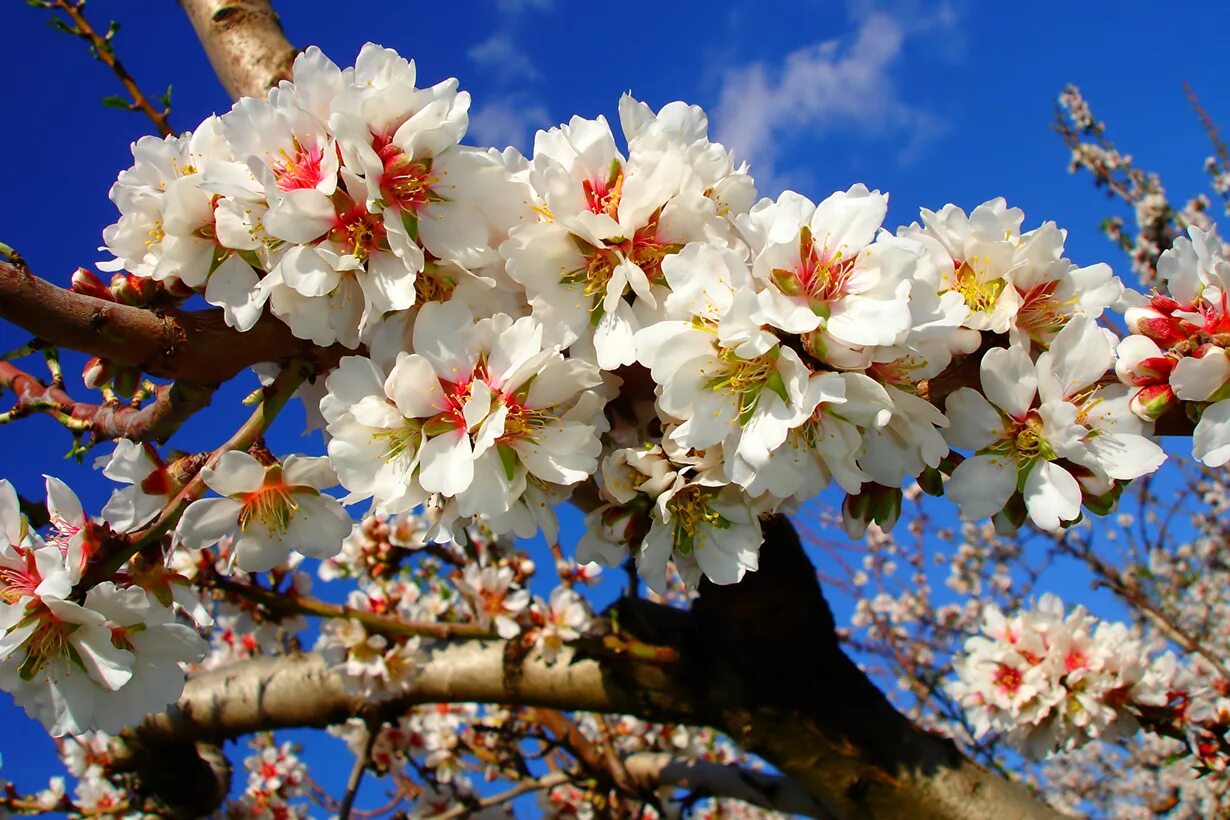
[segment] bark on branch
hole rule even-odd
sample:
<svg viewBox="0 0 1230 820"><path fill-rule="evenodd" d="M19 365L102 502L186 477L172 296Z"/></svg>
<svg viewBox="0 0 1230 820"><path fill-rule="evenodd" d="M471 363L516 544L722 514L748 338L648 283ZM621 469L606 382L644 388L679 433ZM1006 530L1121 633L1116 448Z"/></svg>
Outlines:
<svg viewBox="0 0 1230 820"><path fill-rule="evenodd" d="M17 265L0 260L0 317L19 326L48 345L80 351L122 366L135 367L150 375L200 384L220 384L253 364L301 356L311 358L322 366L331 365L347 351L339 347L321 349L293 336L286 325L271 315L265 315L245 334L226 326L221 309L185 311L172 307L140 308L110 302L57 287Z"/></svg>
<svg viewBox="0 0 1230 820"><path fill-rule="evenodd" d="M220 81L233 100L243 96L263 97L268 89L281 80L289 78L296 51L287 39L269 0L178 0L189 18Z"/></svg>

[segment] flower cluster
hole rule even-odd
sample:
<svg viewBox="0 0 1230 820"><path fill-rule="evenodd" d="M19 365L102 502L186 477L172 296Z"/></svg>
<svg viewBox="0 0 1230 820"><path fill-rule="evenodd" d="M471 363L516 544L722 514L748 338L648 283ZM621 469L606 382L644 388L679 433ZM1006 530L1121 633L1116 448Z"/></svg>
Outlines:
<svg viewBox="0 0 1230 820"><path fill-rule="evenodd" d="M52 533L46 540L29 528L12 485L0 479L0 667L0 683L30 715L40 720L52 735L79 734L96 727L114 733L180 697L184 681L183 664L201 660L207 644L193 628L178 622L171 605L173 596L165 578L132 573L126 581L103 581L78 597L73 586L80 580L91 532L97 525L86 518L77 497L57 479L47 478Z"/></svg>
<svg viewBox="0 0 1230 820"><path fill-rule="evenodd" d="M964 707L977 736L993 732L1009 734L1014 744L1035 758L1058 749L1072 749L1093 739L1112 740L1130 735L1139 729L1138 715L1141 708L1165 706L1169 699L1169 687L1174 658L1170 654L1151 662L1142 642L1122 623L1098 622L1080 605L1066 614L1061 600L1047 593L1034 608L1006 618L994 605L984 611L982 634L969 638L963 655L953 664L958 678L949 685L950 695Z"/></svg>
<svg viewBox="0 0 1230 820"><path fill-rule="evenodd" d="M120 265L131 274L202 293L244 331L267 309L301 338L356 349L328 375L320 406L332 465L351 503L370 498L381 515L431 509L426 541L449 542L474 520L500 534L557 536L553 507L592 476L602 496L580 556L615 566L631 552L649 585L663 590L668 562L693 586L701 576L731 584L758 565L760 515L793 509L835 482L847 493L845 528L859 535L871 520L888 528L899 513L902 487L915 478L940 493L944 479L965 516L1052 530L1113 506L1125 482L1156 469L1165 458L1129 405L1128 388L1104 383L1117 361L1114 340L1096 324L1106 310L1134 300L1104 263L1081 268L1064 256L1065 233L1051 222L1023 232L1024 214L997 198L966 212L950 204L892 232L884 227L889 197L858 183L817 203L792 191L757 202L754 180L727 150L709 139L705 113L677 101L656 112L626 94L618 106L623 147L605 118L573 120L537 134L531 156L461 147L470 99L452 80L418 90L412 63L369 43L353 68L342 70L313 48L298 57L291 80L176 139L140 141L112 193L124 216L105 236ZM1174 399L1210 404L1197 437L1197 453L1217 453L1225 407L1208 379ZM213 501L192 506L181 530L193 544L208 544L225 532ZM981 382L939 397L932 386L981 353ZM270 567L282 550L246 542L238 552L241 568ZM1177 296L1186 315L1215 303L1220 285L1205 277L1203 294ZM1064 97L1081 129L1101 131L1074 91ZM330 555L340 540L330 524L308 550ZM246 484L221 490L235 499L259 496ZM1187 356L1212 369L1208 346ZM319 516L291 516L278 504L290 527Z"/></svg>
<svg viewBox="0 0 1230 820"><path fill-rule="evenodd" d="M1134 389L1130 408L1143 419L1155 420L1186 401L1189 414L1198 421L1193 436L1193 454L1209 467L1220 467L1230 460L1230 264L1223 245L1215 234L1192 227L1189 239L1181 237L1159 258L1158 269L1168 291L1138 298L1126 312L1126 320L1133 334L1119 344L1116 371L1123 383Z"/></svg>

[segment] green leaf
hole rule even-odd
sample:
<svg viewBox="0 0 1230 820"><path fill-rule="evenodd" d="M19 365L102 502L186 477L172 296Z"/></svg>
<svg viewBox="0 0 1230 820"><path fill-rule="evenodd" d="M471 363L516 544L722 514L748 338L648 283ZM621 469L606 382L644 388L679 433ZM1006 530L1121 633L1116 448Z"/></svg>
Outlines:
<svg viewBox="0 0 1230 820"><path fill-rule="evenodd" d="M173 86L169 84L166 90L159 98L159 100L165 110L169 110L171 108L172 100L172 92Z"/></svg>
<svg viewBox="0 0 1230 820"><path fill-rule="evenodd" d="M124 110L131 110L132 106L128 100L119 96L107 96L102 98L101 102L106 107Z"/></svg>
<svg viewBox="0 0 1230 820"><path fill-rule="evenodd" d="M66 24L64 21L57 17L53 17L48 20L48 25L55 30L70 35L75 36L79 33L77 29Z"/></svg>

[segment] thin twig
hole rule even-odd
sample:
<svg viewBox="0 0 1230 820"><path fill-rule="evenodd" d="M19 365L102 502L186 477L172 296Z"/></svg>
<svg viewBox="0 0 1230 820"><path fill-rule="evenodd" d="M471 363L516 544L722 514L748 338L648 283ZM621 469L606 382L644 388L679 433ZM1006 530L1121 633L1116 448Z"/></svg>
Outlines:
<svg viewBox="0 0 1230 820"><path fill-rule="evenodd" d="M549 789L567 782L571 779L571 774L561 771L548 772L538 779L523 780L510 789L472 803L460 805L439 814L431 816L437 820L465 817L477 811L497 806L509 802L519 796L531 792Z"/></svg>
<svg viewBox="0 0 1230 820"><path fill-rule="evenodd" d="M379 726L370 722L365 725L362 744L349 777L346 790L338 810L338 820L349 820L355 799L364 774L371 761L371 755L374 744L379 734Z"/></svg>
<svg viewBox="0 0 1230 820"><path fill-rule="evenodd" d="M107 35L100 35L85 18L83 10L85 4L84 0L45 0L44 8L63 11L73 23L73 27L62 26L61 29L90 43L92 55L110 69L120 81L131 98L127 109L141 112L147 116L163 137L173 136L175 132L169 122L169 94L163 97L164 109L160 111L153 105L115 54L111 39L118 27L113 23Z"/></svg>

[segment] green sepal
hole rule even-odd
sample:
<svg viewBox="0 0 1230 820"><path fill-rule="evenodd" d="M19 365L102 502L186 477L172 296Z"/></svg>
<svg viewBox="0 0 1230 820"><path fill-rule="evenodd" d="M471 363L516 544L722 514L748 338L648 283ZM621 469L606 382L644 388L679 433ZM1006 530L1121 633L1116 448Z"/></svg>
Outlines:
<svg viewBox="0 0 1230 820"><path fill-rule="evenodd" d="M451 415L446 413L442 413L426 421L422 427L422 433L427 436L434 436L443 434L458 429Z"/></svg>
<svg viewBox="0 0 1230 820"><path fill-rule="evenodd" d="M511 482L514 479L516 466L518 462L518 458L515 449L511 446L502 442L497 444L497 451L503 468L506 479Z"/></svg>
<svg viewBox="0 0 1230 820"><path fill-rule="evenodd" d="M790 405L791 403L784 381L779 371L775 369L770 372L765 382L765 386L780 398L786 405Z"/></svg>

